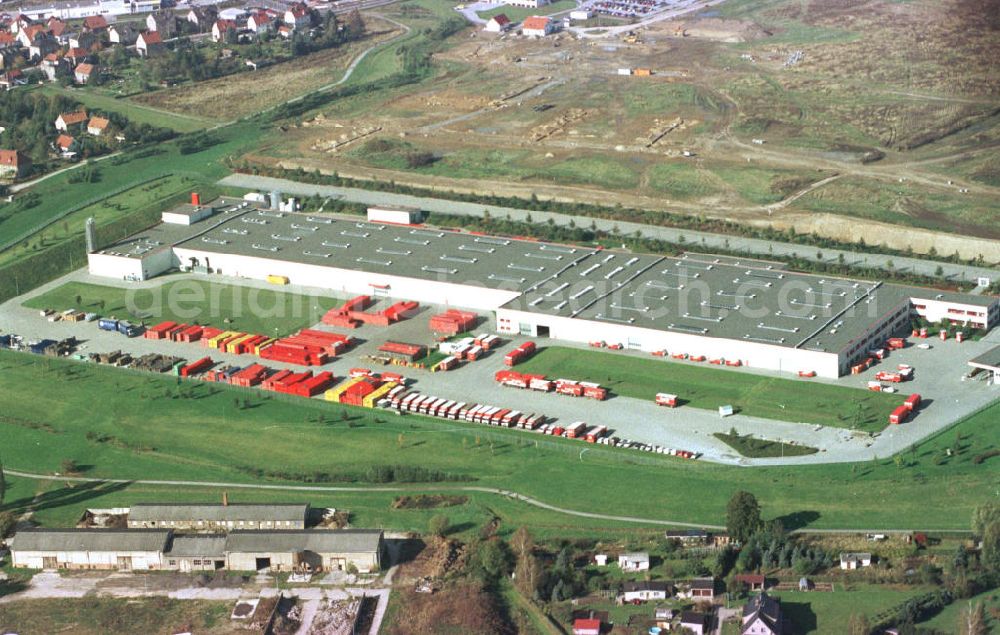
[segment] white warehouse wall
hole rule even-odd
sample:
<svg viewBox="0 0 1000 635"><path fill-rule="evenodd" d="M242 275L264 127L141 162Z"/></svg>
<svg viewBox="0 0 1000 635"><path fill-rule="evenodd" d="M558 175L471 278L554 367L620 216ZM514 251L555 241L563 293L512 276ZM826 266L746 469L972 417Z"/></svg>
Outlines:
<svg viewBox="0 0 1000 635"><path fill-rule="evenodd" d="M169 269L176 264L171 250L167 249L147 253L143 258L119 256L104 253L94 253L88 254L88 271L91 275L121 279L145 280L160 274Z"/></svg>
<svg viewBox="0 0 1000 635"><path fill-rule="evenodd" d="M956 302L931 299L911 298L910 300L917 314L931 322L936 323L943 319L952 320L962 324L967 322L971 325L980 328L986 328L993 325L989 323L990 314L987 307ZM958 313L948 311L958 311Z"/></svg>
<svg viewBox="0 0 1000 635"><path fill-rule="evenodd" d="M626 347L647 352L667 350L669 354L680 353L732 360L738 359L747 367L790 372L814 371L821 377L835 378L839 377L839 356L835 353L829 353L750 342L657 330L617 324L502 309L497 311L498 331L517 335L521 323L532 325L532 336L537 335L537 325L550 327L549 337L554 340L564 340L576 342L603 341L610 343L620 343ZM506 319L510 319L510 327L500 322ZM500 329L501 324L508 328Z"/></svg>

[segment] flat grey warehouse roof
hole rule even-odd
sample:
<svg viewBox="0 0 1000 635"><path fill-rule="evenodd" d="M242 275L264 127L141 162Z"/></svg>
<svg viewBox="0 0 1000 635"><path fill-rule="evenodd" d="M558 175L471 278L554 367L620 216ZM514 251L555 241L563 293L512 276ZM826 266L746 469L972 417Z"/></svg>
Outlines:
<svg viewBox="0 0 1000 635"><path fill-rule="evenodd" d="M214 218L195 224L212 223L211 229L182 242L177 247L200 251L238 255L421 279L443 281L519 291L556 274L564 268L593 253L594 249L471 234L428 227L399 226L323 215L311 215L254 209L216 223Z"/></svg>
<svg viewBox="0 0 1000 635"><path fill-rule="evenodd" d="M227 552L258 553L293 552L305 550L320 553L367 553L377 551L381 542L383 533L381 530L296 530L252 531L236 530L228 533L226 547Z"/></svg>
<svg viewBox="0 0 1000 635"><path fill-rule="evenodd" d="M152 529L49 529L34 528L18 530L13 539L12 550L21 551L84 551L155 552L165 550L171 535L170 530Z"/></svg>
<svg viewBox="0 0 1000 635"><path fill-rule="evenodd" d="M133 521L194 520L222 521L237 520L266 521L304 521L309 506L303 503L283 504L248 504L238 503L225 505L219 504L136 504L130 507L129 520Z"/></svg>

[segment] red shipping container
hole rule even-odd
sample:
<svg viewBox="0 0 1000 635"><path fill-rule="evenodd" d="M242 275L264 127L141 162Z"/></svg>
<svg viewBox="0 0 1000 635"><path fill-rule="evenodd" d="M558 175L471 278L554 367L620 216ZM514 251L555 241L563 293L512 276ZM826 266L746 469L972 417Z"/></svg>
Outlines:
<svg viewBox="0 0 1000 635"><path fill-rule="evenodd" d="M922 399L919 393L912 394L905 400L903 405L909 410L912 411L916 410L919 406Z"/></svg>
<svg viewBox="0 0 1000 635"><path fill-rule="evenodd" d="M901 405L892 412L889 416L889 424L900 424L906 421L909 415L910 411L905 405Z"/></svg>
<svg viewBox="0 0 1000 635"><path fill-rule="evenodd" d="M145 331L144 336L147 339L163 339L167 331L177 325L176 322L166 321L149 328Z"/></svg>
<svg viewBox="0 0 1000 635"><path fill-rule="evenodd" d="M205 357L182 367L179 372L181 377L188 377L202 372L210 367L213 363L212 357Z"/></svg>
<svg viewBox="0 0 1000 635"><path fill-rule="evenodd" d="M335 379L331 372L325 371L296 384L293 389L294 394L305 397L312 397L324 391L333 385Z"/></svg>

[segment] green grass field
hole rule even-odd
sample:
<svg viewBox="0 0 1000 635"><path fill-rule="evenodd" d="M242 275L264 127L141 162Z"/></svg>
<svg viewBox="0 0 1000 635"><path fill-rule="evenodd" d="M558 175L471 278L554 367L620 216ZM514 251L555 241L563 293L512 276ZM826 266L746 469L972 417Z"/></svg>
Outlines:
<svg viewBox="0 0 1000 635"><path fill-rule="evenodd" d="M209 120L175 113L143 105L124 99L120 99L85 88L67 88L54 84L46 84L41 90L46 93L63 95L81 103L88 108L119 113L134 122L169 128L182 133L197 131L206 128L215 122Z"/></svg>
<svg viewBox="0 0 1000 635"><path fill-rule="evenodd" d="M993 629L986 632L995 633L1000 627L1000 590L994 589L969 598L956 600L934 617L919 624L920 627L935 628L946 633L953 629L958 632L959 619L970 603L982 603L986 610L988 628Z"/></svg>
<svg viewBox="0 0 1000 635"><path fill-rule="evenodd" d="M855 584L846 590L839 584L834 592L820 592L816 591L804 592L793 591L787 592L776 592L771 595L781 599L781 604L784 615L796 626L792 632L807 635L841 635L846 632L846 625L852 613L864 614L870 617L931 589L930 587L913 587L885 585Z"/></svg>
<svg viewBox="0 0 1000 635"><path fill-rule="evenodd" d="M734 449L743 456L754 458L776 457L809 455L818 452L817 448L807 446L770 441L755 438L751 435L746 435L719 433L712 435L721 440Z"/></svg>
<svg viewBox="0 0 1000 635"><path fill-rule="evenodd" d="M273 398L267 393L199 382L178 384L176 379L74 362L0 351L0 372L6 389L0 393L0 446L19 450L3 453L5 467L54 474L64 459L76 460L86 476L250 482L260 478L278 484L284 471L293 483L319 471L362 484L371 464L419 466L477 480L408 485L415 492L438 492L470 485L509 488L564 508L715 524L723 523L727 499L738 489L752 490L761 501L765 518L782 517L786 527L906 527L964 529L973 508L994 494L995 464L976 464L972 457L1000 443L1000 403L959 425L960 442L952 430L917 447L898 465L891 459L856 464L763 468L738 468L667 457L638 456L630 451L594 446L581 458L579 441L542 439L533 434L349 408L316 400ZM615 531L628 525L575 517L479 492L469 492L470 503L447 512L468 524L500 514L508 530L525 523L542 533ZM37 519L54 524L75 520L85 504L112 505L123 499L218 498L218 489L113 487L109 492L78 486L54 489ZM357 526L375 525L401 529L423 529L433 510L391 511L391 493L281 494L357 511ZM36 484L23 484L12 476L20 494L7 497L26 505ZM274 492L252 492L255 501L275 497ZM249 408L239 408L243 396L253 400Z"/></svg>
<svg viewBox="0 0 1000 635"><path fill-rule="evenodd" d="M284 335L316 323L327 310L341 304L343 300L329 296L307 296L285 291L280 288L262 288L223 284L206 280L177 280L152 288L137 289L70 282L24 302L25 307L40 309L49 308L60 310L71 308L97 312L103 315L144 321L148 326L166 320L207 325L269 335L277 333ZM75 303L78 295L81 303Z"/></svg>
<svg viewBox="0 0 1000 635"><path fill-rule="evenodd" d="M80 633L93 632L146 633L150 635L169 634L187 630L207 632L214 628L227 627L233 603L228 601L180 600L161 597L144 599L100 598L89 598L26 600L5 604L0 619L5 630L27 634L44 632L37 627L43 623L46 632L71 632Z"/></svg>
<svg viewBox="0 0 1000 635"><path fill-rule="evenodd" d="M885 428L888 415L899 403L899 399L890 395L826 384L769 377L690 363L637 358L631 355L548 346L526 362L518 365L518 370L597 382L619 395L652 400L657 392L670 392L678 395L684 406L716 410L719 406L730 404L742 414L765 418L871 431Z"/></svg>

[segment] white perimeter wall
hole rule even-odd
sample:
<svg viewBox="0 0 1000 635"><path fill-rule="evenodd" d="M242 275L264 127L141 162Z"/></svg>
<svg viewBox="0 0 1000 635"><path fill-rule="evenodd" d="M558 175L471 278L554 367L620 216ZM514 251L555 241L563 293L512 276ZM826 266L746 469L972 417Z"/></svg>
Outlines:
<svg viewBox="0 0 1000 635"><path fill-rule="evenodd" d="M407 278L409 264L404 260L394 263L389 270L399 270L399 275L373 273L291 262L281 262L265 258L204 252L190 249L175 248L175 252L181 263L187 263L190 257L196 257L204 266L206 257L212 268L225 276L241 277L262 280L271 274L287 276L291 284L319 287L346 294L373 294L374 285L389 285L388 296L428 303L446 304L483 311L491 311L519 296L519 292L468 286L441 281Z"/></svg>
<svg viewBox="0 0 1000 635"><path fill-rule="evenodd" d="M745 366L796 373L800 371L814 371L821 377L837 378L840 372L837 353L828 353L743 341L664 331L624 325L500 309L497 314L499 333L518 334L521 323L532 325L532 336L537 335L537 325L549 326L551 339L579 342L602 341L609 343L620 343L625 347L648 352L666 350L669 354L680 353L732 360L739 359ZM500 321L509 318L509 325Z"/></svg>

